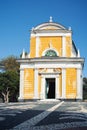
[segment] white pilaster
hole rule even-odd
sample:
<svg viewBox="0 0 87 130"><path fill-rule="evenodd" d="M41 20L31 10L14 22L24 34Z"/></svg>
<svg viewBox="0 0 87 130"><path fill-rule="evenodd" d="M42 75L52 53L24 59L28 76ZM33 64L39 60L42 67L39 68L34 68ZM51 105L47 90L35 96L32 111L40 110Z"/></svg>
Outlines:
<svg viewBox="0 0 87 130"><path fill-rule="evenodd" d="M83 99L83 95L82 92L83 94L83 90L82 77L82 69L77 69L77 97L75 98L79 99Z"/></svg>
<svg viewBox="0 0 87 130"><path fill-rule="evenodd" d="M19 92L19 96L18 100L21 101L23 100L24 96L24 69L20 69L20 83Z"/></svg>
<svg viewBox="0 0 87 130"><path fill-rule="evenodd" d="M65 99L66 97L66 72L65 68L62 68L62 99Z"/></svg>
<svg viewBox="0 0 87 130"><path fill-rule="evenodd" d="M66 41L65 36L62 36L62 57L66 57Z"/></svg>
<svg viewBox="0 0 87 130"><path fill-rule="evenodd" d="M45 80L44 76L41 76L41 99L45 99Z"/></svg>
<svg viewBox="0 0 87 130"><path fill-rule="evenodd" d="M40 41L39 36L36 36L36 57L39 57L39 45Z"/></svg>
<svg viewBox="0 0 87 130"><path fill-rule="evenodd" d="M56 94L56 98L57 100L60 96L59 87L59 77L57 75L56 80L56 85L55 86L56 90L55 88L56 92L55 91Z"/></svg>
<svg viewBox="0 0 87 130"><path fill-rule="evenodd" d="M38 69L35 69L34 74L34 99L38 99Z"/></svg>

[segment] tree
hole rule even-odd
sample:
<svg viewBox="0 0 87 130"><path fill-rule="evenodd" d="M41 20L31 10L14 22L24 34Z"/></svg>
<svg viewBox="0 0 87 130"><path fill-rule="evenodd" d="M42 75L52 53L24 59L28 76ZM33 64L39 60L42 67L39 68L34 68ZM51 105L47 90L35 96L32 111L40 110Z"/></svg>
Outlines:
<svg viewBox="0 0 87 130"><path fill-rule="evenodd" d="M10 94L15 92L18 91L19 85L19 77L17 72L13 71L5 71L7 72L0 73L0 92L2 95L4 99L4 102L8 103L9 101L9 96L12 95Z"/></svg>
<svg viewBox="0 0 87 130"><path fill-rule="evenodd" d="M87 99L87 78L85 76L83 79L83 99Z"/></svg>
<svg viewBox="0 0 87 130"><path fill-rule="evenodd" d="M10 70L14 71L13 70L19 73L19 64L20 63L16 62L16 57L14 56L9 56L9 57L2 59L1 63L4 67L4 70L7 71L12 71Z"/></svg>
<svg viewBox="0 0 87 130"><path fill-rule="evenodd" d="M10 101L13 101L12 97L13 99L13 97L16 98L18 94L19 84L19 63L16 62L16 57L14 56L9 56L9 57L2 59L1 64L2 65L4 66L2 73L0 73L0 97L4 96L3 97L5 102L8 102L9 100L10 97Z"/></svg>

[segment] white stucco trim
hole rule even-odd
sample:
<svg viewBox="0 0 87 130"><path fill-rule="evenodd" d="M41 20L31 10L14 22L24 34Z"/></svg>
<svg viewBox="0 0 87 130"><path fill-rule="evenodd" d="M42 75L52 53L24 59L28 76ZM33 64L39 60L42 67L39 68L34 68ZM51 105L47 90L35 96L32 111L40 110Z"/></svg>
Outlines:
<svg viewBox="0 0 87 130"><path fill-rule="evenodd" d="M84 58L81 58L77 57L75 58L71 57L73 58L69 57L40 57L36 58L27 58L21 59L23 58L18 59L17 62L22 63L30 63L28 64L33 63L33 64L43 62L49 62L47 63L51 62L55 62L68 63L66 62L78 63L79 62L83 64L84 62Z"/></svg>
<svg viewBox="0 0 87 130"><path fill-rule="evenodd" d="M31 34L31 37L40 36L71 36L71 33L39 33L35 34Z"/></svg>
<svg viewBox="0 0 87 130"><path fill-rule="evenodd" d="M57 98L58 100L59 96L59 90L58 86L59 88L58 84L59 86L58 74L46 74L48 73L41 75L41 92L40 96L41 94L40 99L44 100L45 98L46 100L46 93L45 95L46 87L46 80L45 82L46 78L55 78L55 100Z"/></svg>
<svg viewBox="0 0 87 130"><path fill-rule="evenodd" d="M20 81L19 94L18 100L23 100L24 96L23 97L24 93L24 69L20 69Z"/></svg>
<svg viewBox="0 0 87 130"><path fill-rule="evenodd" d="M41 63L31 64L33 63L29 64L28 63L24 64L21 64L21 67L22 69L27 68L81 68L82 67L80 63L76 64L78 63L63 63L57 62L59 63L50 62L52 63L48 62L44 62L46 63Z"/></svg>
<svg viewBox="0 0 87 130"><path fill-rule="evenodd" d="M56 82L55 87L55 97L56 99L60 98L60 94L59 85L60 87L59 80L59 76L60 75L56 76L56 77L55 81L56 79L55 84Z"/></svg>
<svg viewBox="0 0 87 130"><path fill-rule="evenodd" d="M41 88L40 99L43 99L41 100L45 99L45 80L44 76L41 76Z"/></svg>
<svg viewBox="0 0 87 130"><path fill-rule="evenodd" d="M39 57L39 48L40 40L38 35L36 38L36 57Z"/></svg>
<svg viewBox="0 0 87 130"><path fill-rule="evenodd" d="M66 40L65 36L62 36L62 57L66 57Z"/></svg>
<svg viewBox="0 0 87 130"><path fill-rule="evenodd" d="M38 69L35 69L34 72L34 99L38 99Z"/></svg>
<svg viewBox="0 0 87 130"><path fill-rule="evenodd" d="M60 98L65 99L66 99L66 69L64 67L62 70L62 97Z"/></svg>
<svg viewBox="0 0 87 130"><path fill-rule="evenodd" d="M52 21L52 17L50 17L51 23L50 21L45 23L40 24L33 29L36 30L40 30L48 27L51 26L57 29L60 29L65 30L67 29L63 26L59 24Z"/></svg>
<svg viewBox="0 0 87 130"><path fill-rule="evenodd" d="M82 91L83 91L82 78L82 69L77 69L77 95L76 99L83 99Z"/></svg>

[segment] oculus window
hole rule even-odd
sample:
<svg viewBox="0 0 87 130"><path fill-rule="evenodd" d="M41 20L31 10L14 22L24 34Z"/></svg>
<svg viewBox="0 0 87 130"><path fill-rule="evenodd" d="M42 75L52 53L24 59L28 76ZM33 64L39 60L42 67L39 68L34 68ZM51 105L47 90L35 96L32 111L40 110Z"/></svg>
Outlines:
<svg viewBox="0 0 87 130"><path fill-rule="evenodd" d="M48 50L45 54L45 56L57 56L57 53L53 50Z"/></svg>

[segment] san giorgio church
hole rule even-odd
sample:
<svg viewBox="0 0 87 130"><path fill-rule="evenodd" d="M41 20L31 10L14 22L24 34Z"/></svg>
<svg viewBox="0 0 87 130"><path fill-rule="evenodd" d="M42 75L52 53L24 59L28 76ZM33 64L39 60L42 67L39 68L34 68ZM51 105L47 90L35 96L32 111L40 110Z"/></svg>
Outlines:
<svg viewBox="0 0 87 130"><path fill-rule="evenodd" d="M83 89L82 76L82 72L84 64L84 58L81 58L80 53L72 39L72 31L70 27L68 29L60 24L53 21L52 17L50 17L49 21L38 25L39 26L34 27L31 29L30 38L30 50L29 54L25 55L25 53L23 50L22 57L16 61L20 63L20 80L19 101L30 100L38 100L55 99L53 100L62 99L69 99L82 100L83 98Z"/></svg>

